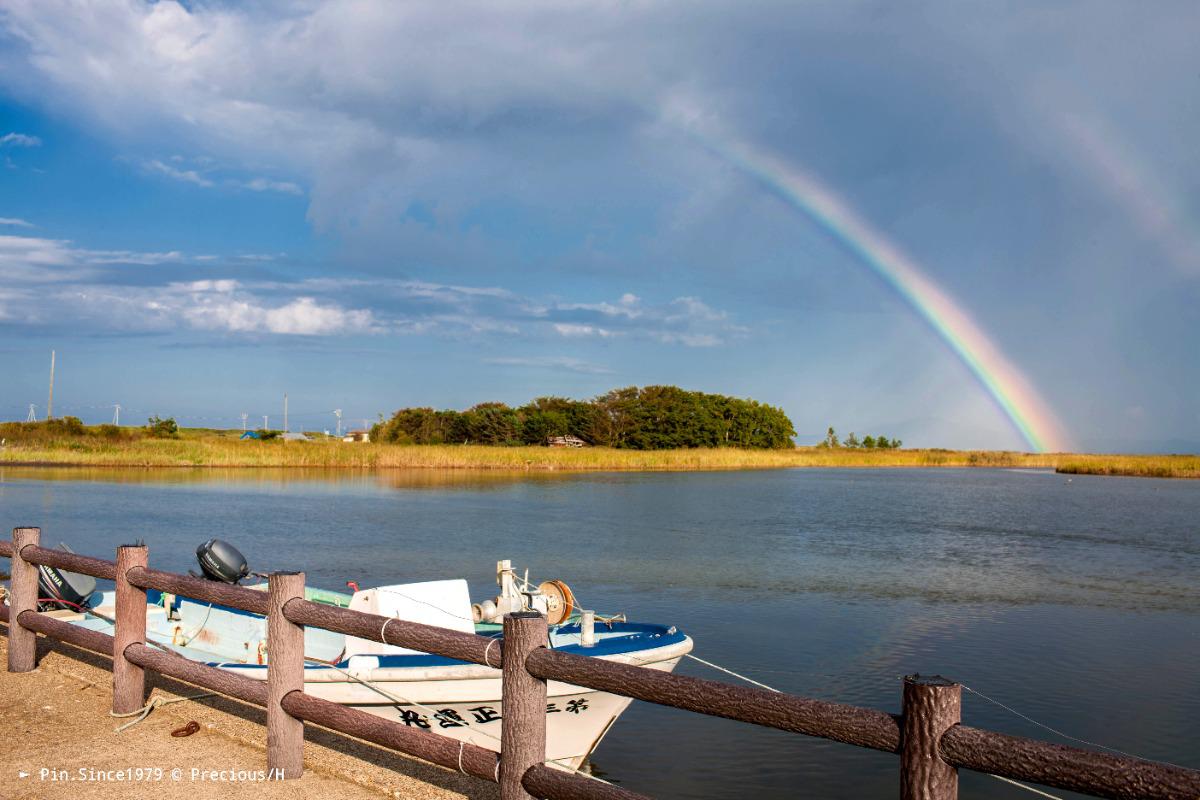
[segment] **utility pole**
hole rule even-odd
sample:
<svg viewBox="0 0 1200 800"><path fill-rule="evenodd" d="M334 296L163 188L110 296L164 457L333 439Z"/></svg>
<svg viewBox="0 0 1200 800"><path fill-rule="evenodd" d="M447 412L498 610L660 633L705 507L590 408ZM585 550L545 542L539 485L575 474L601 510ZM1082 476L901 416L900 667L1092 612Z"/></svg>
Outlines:
<svg viewBox="0 0 1200 800"><path fill-rule="evenodd" d="M35 408L35 404L31 403L29 405L29 411L27 417L26 422L36 422Z"/></svg>
<svg viewBox="0 0 1200 800"><path fill-rule="evenodd" d="M243 429L244 434L247 430L247 424L248 414L244 412L240 416L242 421Z"/></svg>
<svg viewBox="0 0 1200 800"><path fill-rule="evenodd" d="M288 396L286 392L284 395L284 410L283 414L284 418L284 432L285 434L289 432L288 421Z"/></svg>
<svg viewBox="0 0 1200 800"><path fill-rule="evenodd" d="M268 415L263 415L263 429L265 430L269 430L268 425Z"/></svg>
<svg viewBox="0 0 1200 800"><path fill-rule="evenodd" d="M119 426L119 415L121 408L121 404L114 404L114 409L113 426Z"/></svg>
<svg viewBox="0 0 1200 800"><path fill-rule="evenodd" d="M55 366L55 351L52 349L52 354L50 370L49 395L46 419L48 422L52 417L54 380Z"/></svg>
<svg viewBox="0 0 1200 800"><path fill-rule="evenodd" d="M334 414L337 420L336 428L336 432L337 438L341 438L342 432L342 409L334 409Z"/></svg>

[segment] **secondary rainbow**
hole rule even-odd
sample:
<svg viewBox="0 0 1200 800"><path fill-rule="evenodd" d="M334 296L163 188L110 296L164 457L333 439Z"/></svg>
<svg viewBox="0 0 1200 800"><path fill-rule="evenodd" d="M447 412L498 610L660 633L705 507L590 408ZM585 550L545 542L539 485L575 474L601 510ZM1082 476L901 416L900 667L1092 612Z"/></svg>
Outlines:
<svg viewBox="0 0 1200 800"><path fill-rule="evenodd" d="M967 313L892 242L865 222L836 195L818 181L773 156L727 137L701 136L693 126L688 126L686 131L717 157L748 173L806 215L897 291L949 346L983 386L1031 449L1040 452L1069 450L1068 438L1057 418L1029 380L1008 359Z"/></svg>

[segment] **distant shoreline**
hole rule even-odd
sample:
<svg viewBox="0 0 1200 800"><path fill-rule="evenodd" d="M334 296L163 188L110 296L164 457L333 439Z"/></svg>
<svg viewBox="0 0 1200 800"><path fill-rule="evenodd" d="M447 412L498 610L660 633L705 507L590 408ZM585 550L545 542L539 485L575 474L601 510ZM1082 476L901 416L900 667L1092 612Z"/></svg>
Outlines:
<svg viewBox="0 0 1200 800"><path fill-rule="evenodd" d="M731 448L638 451L597 447L572 448L346 443L332 439L306 442L240 441L232 436L186 435L172 439L144 439L110 442L96 439L10 444L0 450L0 466L19 467L245 468L416 469L464 469L534 471L698 471L818 467L847 468L992 467L1056 469L1059 473L1171 478L1200 478L1200 455L1129 455L1043 454L999 451L924 449L883 450L807 447L784 450L754 450Z"/></svg>

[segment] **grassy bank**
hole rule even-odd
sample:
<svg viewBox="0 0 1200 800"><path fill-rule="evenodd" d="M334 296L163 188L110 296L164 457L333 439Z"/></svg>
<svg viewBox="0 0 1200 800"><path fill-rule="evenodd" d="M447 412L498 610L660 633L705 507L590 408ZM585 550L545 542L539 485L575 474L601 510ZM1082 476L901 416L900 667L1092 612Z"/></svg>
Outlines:
<svg viewBox="0 0 1200 800"><path fill-rule="evenodd" d="M1005 451L957 451L938 449L876 450L808 447L784 450L694 449L645 451L592 447L585 448L507 447L459 445L418 445L346 443L328 437L306 442L239 440L237 431L182 429L176 437L155 438L145 434L143 429L100 426L64 429L59 425L0 423L0 464L114 467L249 467L389 469L402 468L567 471L604 470L706 470L807 467L1001 467L1054 468L1065 473L1157 477L1200 478L1200 456L1150 456L1058 454L1033 454Z"/></svg>
<svg viewBox="0 0 1200 800"><path fill-rule="evenodd" d="M1060 458L1056 468L1058 472L1068 474L1118 475L1144 477L1200 479L1200 455L1065 455Z"/></svg>

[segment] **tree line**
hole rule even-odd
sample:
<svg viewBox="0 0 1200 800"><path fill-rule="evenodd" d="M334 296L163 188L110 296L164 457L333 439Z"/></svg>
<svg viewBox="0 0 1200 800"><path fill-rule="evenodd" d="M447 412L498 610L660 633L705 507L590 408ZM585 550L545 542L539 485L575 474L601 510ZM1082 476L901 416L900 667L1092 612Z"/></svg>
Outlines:
<svg viewBox="0 0 1200 800"><path fill-rule="evenodd" d="M850 433L844 441L840 440L834 428L829 426L825 439L818 443L817 447L834 448L897 449L902 446L902 441L898 438L889 439L885 436L865 436L860 440L854 432Z"/></svg>
<svg viewBox="0 0 1200 800"><path fill-rule="evenodd" d="M685 390L671 385L618 388L587 401L543 396L516 408L497 402L483 402L464 411L405 408L371 428L372 441L421 444L544 445L550 437L574 436L591 445L642 450L727 447L777 449L794 447L795 429L782 409L751 400Z"/></svg>

